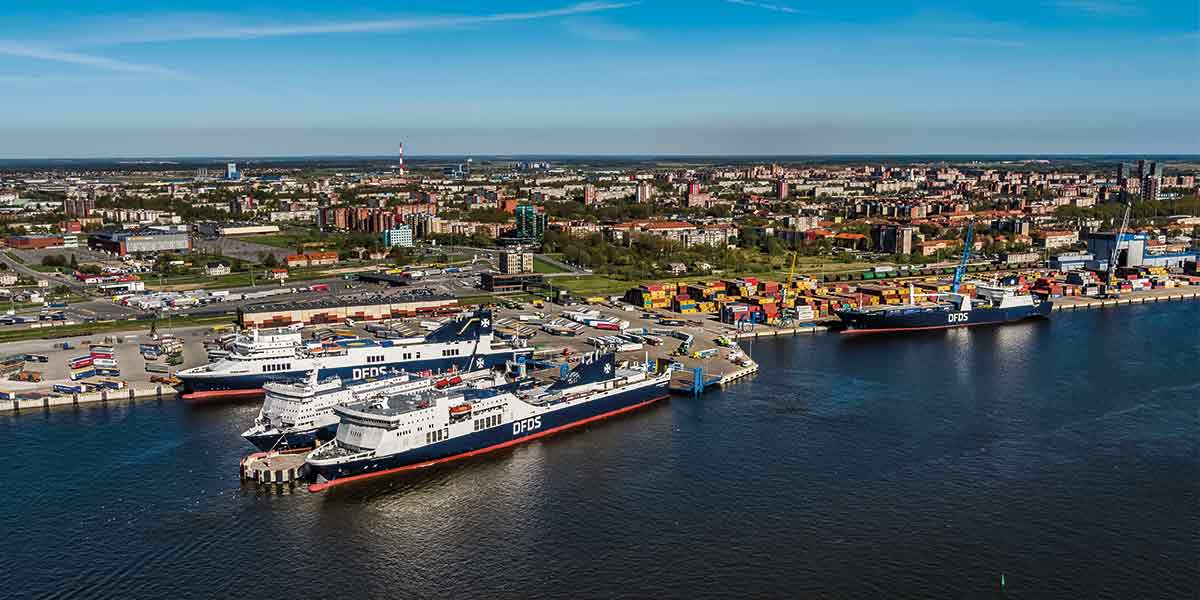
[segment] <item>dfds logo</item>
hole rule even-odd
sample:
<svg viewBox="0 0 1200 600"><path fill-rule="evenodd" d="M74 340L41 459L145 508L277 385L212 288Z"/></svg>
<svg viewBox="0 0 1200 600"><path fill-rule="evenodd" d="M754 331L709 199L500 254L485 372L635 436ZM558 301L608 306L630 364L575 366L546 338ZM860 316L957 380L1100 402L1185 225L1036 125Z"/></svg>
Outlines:
<svg viewBox="0 0 1200 600"><path fill-rule="evenodd" d="M366 368L356 368L352 370L352 379L363 379L382 375L386 373L386 367L368 367Z"/></svg>
<svg viewBox="0 0 1200 600"><path fill-rule="evenodd" d="M540 420L540 416L513 422L513 435L520 435L524 433L540 429L542 425Z"/></svg>

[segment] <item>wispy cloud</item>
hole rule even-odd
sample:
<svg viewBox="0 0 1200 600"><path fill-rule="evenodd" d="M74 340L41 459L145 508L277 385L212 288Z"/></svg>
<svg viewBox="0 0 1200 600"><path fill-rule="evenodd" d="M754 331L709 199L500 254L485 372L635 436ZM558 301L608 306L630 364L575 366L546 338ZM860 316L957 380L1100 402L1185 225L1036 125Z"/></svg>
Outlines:
<svg viewBox="0 0 1200 600"><path fill-rule="evenodd" d="M0 55L4 55L85 66L110 71L125 73L145 75L151 75L176 79L188 79L186 75L170 69L154 65L126 62L93 55L69 51L35 47L19 44L0 42Z"/></svg>
<svg viewBox="0 0 1200 600"><path fill-rule="evenodd" d="M1053 5L1063 9L1079 11L1095 16L1112 17L1128 17L1144 15L1145 11L1140 5L1120 0L1056 0Z"/></svg>
<svg viewBox="0 0 1200 600"><path fill-rule="evenodd" d="M209 23L196 27L172 27L161 32L139 33L126 36L117 35L97 41L110 44L222 39L245 39L296 36L411 31L460 27L567 17L604 12L633 6L637 2L614 2L590 1L547 10L497 13L484 15L435 16L331 22L254 25L221 24Z"/></svg>
<svg viewBox="0 0 1200 600"><path fill-rule="evenodd" d="M588 40L607 42L625 42L640 39L641 35L637 30L599 19L591 18L570 18L563 21L564 27L569 33Z"/></svg>
<svg viewBox="0 0 1200 600"><path fill-rule="evenodd" d="M804 14L808 12L788 6L776 4L760 2L749 0L723 0L727 3L777 12L791 14Z"/></svg>

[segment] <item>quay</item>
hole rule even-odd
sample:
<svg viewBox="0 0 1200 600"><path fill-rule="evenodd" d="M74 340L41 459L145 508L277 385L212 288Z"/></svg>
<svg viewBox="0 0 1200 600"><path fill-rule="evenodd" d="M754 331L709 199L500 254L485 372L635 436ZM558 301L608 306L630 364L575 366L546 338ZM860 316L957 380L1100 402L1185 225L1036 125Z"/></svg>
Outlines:
<svg viewBox="0 0 1200 600"><path fill-rule="evenodd" d="M759 369L758 364L751 359L748 365L739 367L730 371L714 375L709 375L705 373L702 366L695 367L690 370L684 369L679 370L673 375L669 385L670 392L678 394L699 394L710 389L723 387L737 381L755 374Z"/></svg>
<svg viewBox="0 0 1200 600"><path fill-rule="evenodd" d="M1124 293L1118 298L1110 298L1106 299L1085 297L1055 298L1053 307L1054 311L1098 308L1114 306L1188 300L1194 300L1200 298L1200 290L1189 288L1166 288L1139 292L1130 292Z"/></svg>
<svg viewBox="0 0 1200 600"><path fill-rule="evenodd" d="M119 390L104 390L96 392L69 394L48 394L33 398L26 397L0 401L0 411L9 411L16 412L91 404L152 399L176 399L179 393L171 386L160 384L132 384L125 389Z"/></svg>
<svg viewBox="0 0 1200 600"><path fill-rule="evenodd" d="M672 391L681 394L694 394L727 385L755 374L759 369L748 352L744 359L717 347L733 342L821 333L837 330L836 320L790 324L783 327L761 324L738 328L710 318L688 320L685 326L665 327L656 321L661 315L643 315L626 310L607 310L608 316L627 320L632 331L653 332L669 341L665 344L620 352L623 360L663 360L671 362L676 370L670 386ZM50 348L51 341L31 340L10 345L10 351L43 354L49 357L49 363L30 363L47 377L40 385L9 381L0 382L0 389L6 396L0 400L0 413L28 413L56 408L144 400L178 399L180 394L168 384L149 382L141 372L143 361L138 354L138 340L148 338L144 331L125 334L113 344L120 363L126 370L126 388L74 393L57 393L50 390L50 383L67 382L68 367L65 362L90 340L85 335L73 340L73 349ZM590 330L580 325L578 334L566 337L545 334L519 320L521 308L498 318L498 326L516 333L528 328L529 342L536 350L536 359L543 366L562 366L580 354L597 349L589 343L608 332ZM1118 298L1067 296L1053 298L1054 310L1061 311L1200 299L1200 287L1189 286L1125 292ZM209 328L198 327L176 330L184 344L184 367L205 364L205 350L202 343L215 335ZM559 317L563 309L546 306L547 320ZM371 332L357 332L369 337Z"/></svg>

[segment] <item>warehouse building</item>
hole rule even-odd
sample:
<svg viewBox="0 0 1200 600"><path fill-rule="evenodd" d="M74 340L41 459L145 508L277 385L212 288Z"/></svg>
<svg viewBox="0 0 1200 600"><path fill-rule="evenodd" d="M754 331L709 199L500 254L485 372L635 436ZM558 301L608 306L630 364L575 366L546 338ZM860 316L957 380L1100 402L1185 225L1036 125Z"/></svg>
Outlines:
<svg viewBox="0 0 1200 600"><path fill-rule="evenodd" d="M190 251L192 247L190 234L186 232L168 231L157 229L144 228L129 230L122 229L97 231L89 235L87 244L90 249L102 251L121 256L129 255L150 254L162 252L174 252L185 253Z"/></svg>
<svg viewBox="0 0 1200 600"><path fill-rule="evenodd" d="M373 294L349 298L326 297L306 301L272 302L244 306L238 309L238 321L242 327L272 327L296 324L310 325L338 323L350 319L356 322L381 320L435 314L457 310L459 306L457 299L447 295L437 295L427 288L399 293Z"/></svg>
<svg viewBox="0 0 1200 600"><path fill-rule="evenodd" d="M17 236L11 236L6 239L6 243L8 247L16 249L36 249L63 246L63 236L51 235L19 235Z"/></svg>

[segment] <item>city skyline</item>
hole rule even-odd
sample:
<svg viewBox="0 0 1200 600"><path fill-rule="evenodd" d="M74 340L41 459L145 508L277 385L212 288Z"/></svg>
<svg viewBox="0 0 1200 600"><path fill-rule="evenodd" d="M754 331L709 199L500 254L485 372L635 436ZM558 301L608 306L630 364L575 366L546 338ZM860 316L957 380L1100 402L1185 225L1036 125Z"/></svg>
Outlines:
<svg viewBox="0 0 1200 600"><path fill-rule="evenodd" d="M199 3L187 14L129 2L118 15L97 2L72 3L70 12L50 15L44 6L6 7L0 30L0 77L7 99L0 106L0 158L211 156L390 155L402 139L411 156L513 154L611 155L1062 154L1195 153L1200 133L1197 105L1197 5L1193 2L1127 2L1119 0L1027 1L980 7L963 1L928 4L897 2L830 7L783 1L715 0L704 2L461 2L451 7L427 2L331 9L316 3L251 3L234 12L220 3Z"/></svg>

